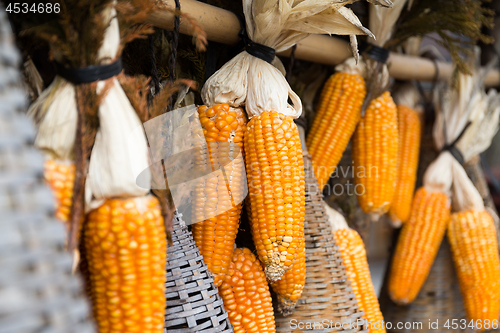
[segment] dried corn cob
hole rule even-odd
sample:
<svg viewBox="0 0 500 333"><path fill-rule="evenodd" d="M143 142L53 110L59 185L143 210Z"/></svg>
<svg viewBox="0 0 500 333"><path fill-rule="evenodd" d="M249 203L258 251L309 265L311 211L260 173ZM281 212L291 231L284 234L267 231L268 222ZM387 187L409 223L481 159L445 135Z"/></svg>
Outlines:
<svg viewBox="0 0 500 333"><path fill-rule="evenodd" d="M368 325L369 332L385 332L383 325L374 323L382 323L384 319L382 315L375 290L372 282L363 241L357 232L349 227L343 215L331 208L326 203L324 204L336 243L338 245L340 254L348 277L354 292L359 309L364 312L363 318L373 325Z"/></svg>
<svg viewBox="0 0 500 333"><path fill-rule="evenodd" d="M338 246L350 281L357 300L360 311L364 311L364 319L375 325L369 326L369 332L377 333L386 332L385 328L379 324L377 329L375 323L382 323L384 319L382 314L376 293L372 282L367 260L364 244L361 238L357 232L346 225L346 228L340 228L334 232L335 239Z"/></svg>
<svg viewBox="0 0 500 333"><path fill-rule="evenodd" d="M398 167L396 181L396 189L393 202L390 208L390 217L395 222L405 222L409 219L413 195L414 194L420 147L421 125L418 112L404 105L398 105L398 128L399 136L398 159Z"/></svg>
<svg viewBox="0 0 500 333"><path fill-rule="evenodd" d="M202 106L198 108L199 117L207 143L206 151L200 153L197 157L196 166L202 168L208 168L215 171L223 168L224 174L218 173L199 184L195 192L193 217L195 221L202 221L192 225L193 236L206 264L215 278L215 285L219 287L227 272L230 264L241 213L243 191L245 179L243 160L240 156L243 145L243 136L246 119L242 109L230 108L228 104L219 104L209 108Z"/></svg>
<svg viewBox="0 0 500 333"><path fill-rule="evenodd" d="M164 291L165 285L166 241L165 229L158 201L155 197L149 196L131 199L109 199L99 208L90 212L84 226L85 246L90 276L94 316L100 333L111 332L163 332L165 301Z"/></svg>
<svg viewBox="0 0 500 333"><path fill-rule="evenodd" d="M353 157L355 172L356 187L361 185L362 189L357 192L360 205L364 212L372 214L375 218L388 211L394 196L396 181L398 146L397 109L390 94L388 90L379 97L371 101L364 116L359 123L355 132L353 140Z"/></svg>
<svg viewBox="0 0 500 333"><path fill-rule="evenodd" d="M244 140L246 159L246 168L249 191L252 234L259 258L264 265L267 278L273 281L278 280L291 266L298 254L302 251L304 234L305 195L304 172L301 144L297 127L290 117L274 111L267 111L254 117L248 122Z"/></svg>
<svg viewBox="0 0 500 333"><path fill-rule="evenodd" d="M75 165L70 162L58 161L50 159L47 159L44 164L44 179L49 185L53 193L55 201L55 217L63 222L68 222L71 211L75 171Z"/></svg>
<svg viewBox="0 0 500 333"><path fill-rule="evenodd" d="M299 248L299 252L292 265L291 269L284 273L280 280L276 281L270 283L273 290L276 293L278 302L278 310L285 316L291 314L297 301L301 296L305 284L306 274L306 261L305 240L304 238ZM302 224L301 228L303 228Z"/></svg>
<svg viewBox="0 0 500 333"><path fill-rule="evenodd" d="M476 328L481 331L491 329L494 321L498 322L500 311L500 264L495 226L492 218L487 211L476 211L470 210L452 214L448 230L448 235L463 297L467 317L475 323L482 323L481 327ZM489 321L489 328L484 324Z"/></svg>
<svg viewBox="0 0 500 333"><path fill-rule="evenodd" d="M238 248L234 250L230 265L228 276L220 286L219 291L224 303L224 307L228 312L230 321L234 328L234 333L257 332L275 332L275 323L271 297L267 281L264 273L260 264L250 250L246 248L242 249Z"/></svg>
<svg viewBox="0 0 500 333"><path fill-rule="evenodd" d="M414 300L426 279L443 238L450 216L450 210L449 199L447 195L441 192L428 192L424 186L417 190L413 202L409 221L404 224L398 239L393 260L389 278L389 294L392 300L398 304L409 304Z"/></svg>
<svg viewBox="0 0 500 333"><path fill-rule="evenodd" d="M330 176L334 171L360 119L360 114L361 108L366 92L364 80L361 75L339 72L330 77L326 83L321 93L317 110L316 115L307 139L307 146L309 151L312 156L312 161L314 170L321 190L325 186Z"/></svg>

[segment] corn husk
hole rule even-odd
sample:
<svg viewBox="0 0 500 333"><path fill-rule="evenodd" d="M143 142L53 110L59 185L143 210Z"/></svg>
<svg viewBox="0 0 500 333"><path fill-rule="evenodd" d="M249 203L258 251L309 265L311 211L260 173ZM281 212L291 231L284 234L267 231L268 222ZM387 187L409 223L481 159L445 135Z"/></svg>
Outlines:
<svg viewBox="0 0 500 333"><path fill-rule="evenodd" d="M488 95L483 91L484 74L488 69L480 71L476 69L473 75L458 74L455 87L448 88L445 92L437 92L436 97L439 101L436 103L437 113L433 134L436 147L440 150L447 144L454 142L470 121L469 126L455 145L462 155L465 163L483 151L490 145L491 141L497 130L500 112L498 95L493 89ZM460 210L469 209L475 209L484 210L484 205L480 195L466 174L462 166L448 151L444 151L438 157L428 168L424 176L424 186L430 191L440 191L449 195L453 194Z"/></svg>
<svg viewBox="0 0 500 333"><path fill-rule="evenodd" d="M100 105L98 113L100 125L91 155L85 191L86 211L96 208L101 205L105 198L143 196L149 192L150 186L145 186L146 182L140 186L136 184L136 179L142 172L142 177L149 178L147 145L142 125L140 120L116 78L111 78L97 83L97 93L101 92L106 86L107 92ZM46 153L50 158L66 161L72 161L74 148L78 115L75 97L75 85L57 76L50 86L42 92L40 96L30 108L29 113L35 120L38 125L38 133L34 144ZM104 11L104 19L109 22L97 58L103 64L109 63L116 59L120 43L120 33L116 11L112 6Z"/></svg>
<svg viewBox="0 0 500 333"><path fill-rule="evenodd" d="M344 8L345 2L338 0L304 0L300 1L286 0L243 0L243 8L246 21L246 28L250 39L256 43L262 44L273 48L278 52L288 49L310 34L337 34L348 35L371 34L360 22L350 9ZM233 107L237 107L245 105L247 114L250 118L265 111L274 110L297 119L300 115L302 110L301 100L291 88L280 70L275 67L280 67L279 59L275 58L272 65L243 51L226 64L207 80L202 90L202 99L207 106L226 102ZM289 97L293 104L288 104Z"/></svg>
<svg viewBox="0 0 500 333"><path fill-rule="evenodd" d="M99 109L99 117L100 125L90 159L89 171L86 183L85 193L86 199L86 211L97 208L103 203L105 198L128 197L137 197L146 195L150 190L150 181L151 177L148 167L148 148L142 124L121 86L116 78L111 78L112 82L104 99ZM111 21L104 38L103 45L98 53L101 58L115 59L120 43L120 34L116 12L113 8L109 17ZM147 180L138 185L136 180L140 173ZM108 83L102 80L97 87L98 93Z"/></svg>
<svg viewBox="0 0 500 333"><path fill-rule="evenodd" d="M363 77L366 77L366 65L364 60L361 56L357 59L353 57L347 59L342 63L336 66L335 69L337 72L341 72L351 74L355 74L359 75Z"/></svg>
<svg viewBox="0 0 500 333"><path fill-rule="evenodd" d="M334 209L324 202L323 203L332 228L332 232L335 233L335 231L343 229L348 229L349 227L343 215Z"/></svg>
<svg viewBox="0 0 500 333"><path fill-rule="evenodd" d="M78 116L75 98L75 89L73 84L58 76L56 76L52 83L43 91L39 97L30 107L27 114L33 119L38 127L38 132L35 139L35 146L43 151L49 158L64 160L73 160L74 143Z"/></svg>
<svg viewBox="0 0 500 333"><path fill-rule="evenodd" d="M369 42L380 47L384 47L391 37L394 29L395 24L408 0L394 0L392 7L387 8L370 4L369 11L369 26L371 30L376 38L369 37ZM366 65L367 97L365 104L367 106L371 99L375 99L385 91L387 90L389 83L389 74L387 64L383 64L370 58L366 58Z"/></svg>
<svg viewBox="0 0 500 333"><path fill-rule="evenodd" d="M479 91L480 99L476 102L480 107L476 108L479 112L471 115L471 124L467 131L457 145L458 149L461 151L465 161L469 161L489 147L494 136L498 129L498 123L500 115L500 95L493 89L487 94L482 90ZM463 167L459 163L454 163L453 168L453 198L456 208L461 211L470 210L481 211L485 209L484 202L479 192L468 176Z"/></svg>
<svg viewBox="0 0 500 333"><path fill-rule="evenodd" d="M423 113L423 108L421 104L420 105L421 98L420 94L414 84L408 82L399 86L393 94L393 98L396 105L404 105L420 113Z"/></svg>

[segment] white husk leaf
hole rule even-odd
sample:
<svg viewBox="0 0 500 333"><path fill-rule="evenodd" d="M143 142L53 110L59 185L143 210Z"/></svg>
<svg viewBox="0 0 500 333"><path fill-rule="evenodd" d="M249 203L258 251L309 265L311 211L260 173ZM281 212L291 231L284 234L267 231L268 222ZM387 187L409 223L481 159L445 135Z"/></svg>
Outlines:
<svg viewBox="0 0 500 333"><path fill-rule="evenodd" d="M470 121L470 126L468 127L455 145L461 153L465 163L483 151L490 145L491 141L497 130L500 113L499 96L493 89L488 95L484 92L483 87L485 72L477 70L478 65L476 65L473 75L469 76L462 74L458 74L457 89L450 88L443 93L438 92L437 115L433 133L436 145L440 150L447 144L453 143ZM479 193L458 161L448 152L443 152L435 163L439 167L434 166L434 170L427 170L423 180L426 187L436 187L443 183L451 175L453 183L453 196L458 210L484 210L484 203ZM440 158L446 154L446 159Z"/></svg>
<svg viewBox="0 0 500 333"><path fill-rule="evenodd" d="M391 7L393 4L393 2L389 0L367 0L368 2L373 4L382 6L387 7Z"/></svg>
<svg viewBox="0 0 500 333"><path fill-rule="evenodd" d="M350 35L349 38L350 38L350 42L351 50L353 53L353 58L355 59L356 63L359 63L359 57L358 44L357 40L356 35Z"/></svg>
<svg viewBox="0 0 500 333"><path fill-rule="evenodd" d="M459 73L457 83L457 89L450 88L445 91L437 91L435 96L439 102L435 102L436 108L436 118L433 130L433 136L437 148L441 149L445 144L453 142L463 130L469 120L470 115L473 108L469 107L469 101L473 99L474 83L474 77L472 76Z"/></svg>
<svg viewBox="0 0 500 333"><path fill-rule="evenodd" d="M394 26L400 15L400 14L406 3L406 0L394 0L392 8L387 8L370 4L369 19L369 26L372 33L376 36L376 40L370 37L370 42L378 46L383 47L386 42L390 39Z"/></svg>
<svg viewBox="0 0 500 333"><path fill-rule="evenodd" d="M332 208L327 204L323 202L325 209L327 215L332 228L332 232L334 232L341 229L348 229L349 227L343 215Z"/></svg>
<svg viewBox="0 0 500 333"><path fill-rule="evenodd" d="M27 80L28 80L33 84L34 92L37 96L39 96L43 90L43 84L44 86L43 80L36 67L31 58L32 57L28 57L28 60L23 64L25 75L27 76Z"/></svg>
<svg viewBox="0 0 500 333"><path fill-rule="evenodd" d="M366 66L362 56L360 56L360 58L358 62L355 61L357 60L353 57L347 59L342 63L336 66L335 69L338 72L342 72L350 74L357 74L363 77L365 77L366 71Z"/></svg>
<svg viewBox="0 0 500 333"><path fill-rule="evenodd" d="M468 161L486 150L491 144L493 138L498 130L498 124L500 117L500 96L495 89L491 89L487 95L482 89L478 95L481 96L470 103L472 110L470 120L472 123L457 144L457 148L461 151L465 161Z"/></svg>
<svg viewBox="0 0 500 333"><path fill-rule="evenodd" d="M35 139L35 146L43 151L51 157L49 158L64 160L73 159L74 144L78 115L76 106L74 85L57 75L52 83L47 87L30 107L27 114L32 118L38 126L38 132Z"/></svg>
<svg viewBox="0 0 500 333"><path fill-rule="evenodd" d="M452 167L455 160L453 156L446 150L439 155L437 159L430 164L426 171L424 175L423 183L426 189L431 192L442 192L450 196L451 192L451 188L453 180L453 173Z"/></svg>
<svg viewBox="0 0 500 333"><path fill-rule="evenodd" d="M341 0L272 0L243 0L243 10L245 15L247 32L251 41L274 48L278 52L287 50L298 42L312 33L356 35L369 33L350 10L343 7L346 3ZM201 93L204 104L209 105L227 103L234 107L245 106L249 118L260 114L265 111L274 110L297 119L302 111L301 101L288 84L282 72L270 64L243 51L220 69L206 81ZM288 104L289 97L293 105Z"/></svg>
<svg viewBox="0 0 500 333"><path fill-rule="evenodd" d="M149 187L145 188L137 185L137 178L139 174L147 180L143 184L150 184L151 175L149 169L147 144L142 123L116 78L111 78L112 84L103 100L98 112L100 125L90 159L89 171L86 183L85 193L86 197L86 211L99 207L106 198L120 198L144 196L151 191ZM111 8L108 17L111 21L105 33L103 45L99 53L100 57L110 59L115 59L119 47L120 37L118 22L115 9ZM106 86L106 81L99 81L97 87L98 92Z"/></svg>
<svg viewBox="0 0 500 333"><path fill-rule="evenodd" d="M468 210L472 210L481 211L485 209L483 200L480 194L468 176L466 172L462 166L455 159L452 163L453 165L453 198L457 208L460 211Z"/></svg>
<svg viewBox="0 0 500 333"><path fill-rule="evenodd" d="M397 90L393 94L394 102L398 105L404 105L408 107L418 111L422 111L422 108L419 104L421 96L414 84L408 82L399 86Z"/></svg>

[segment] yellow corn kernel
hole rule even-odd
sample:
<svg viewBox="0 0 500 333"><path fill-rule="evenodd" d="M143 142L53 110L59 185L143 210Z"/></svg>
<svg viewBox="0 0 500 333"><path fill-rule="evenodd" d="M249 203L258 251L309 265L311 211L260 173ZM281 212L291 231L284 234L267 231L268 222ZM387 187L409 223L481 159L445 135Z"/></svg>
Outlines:
<svg viewBox="0 0 500 333"><path fill-rule="evenodd" d="M380 310L380 306L378 300L372 281L367 260L364 244L360 236L355 230L348 228L335 230L334 236L340 252L344 265L356 298L359 310L364 312L364 318L373 325L368 325L369 333L382 333L386 331L382 323L384 319ZM376 323L380 323L378 326Z"/></svg>
<svg viewBox="0 0 500 333"><path fill-rule="evenodd" d="M245 158L250 204L250 222L254 241L260 261L264 264L267 278L273 281L278 280L292 265L298 254L302 251L304 234L305 196L304 170L301 144L298 130L291 117L282 114L275 111L267 111L254 117L248 122L244 140L246 159Z"/></svg>
<svg viewBox="0 0 500 333"><path fill-rule="evenodd" d="M242 200L245 178L243 159L238 157L242 150L246 119L242 108L230 108L228 104L219 104L208 108L203 105L198 108L200 122L204 131L207 144L206 151L200 151L195 162L195 166L202 169L207 168L219 172L197 186L194 197L193 214L195 221L202 221L193 224L192 230L194 239L210 271L214 276L214 282L216 286L220 286L229 268L240 219L242 203L235 203ZM223 167L225 174L220 172Z"/></svg>
<svg viewBox="0 0 500 333"><path fill-rule="evenodd" d="M464 211L451 215L451 220L448 227L448 237L451 247L454 261L464 302L467 318L475 323L482 323L475 328L482 331L491 329L494 322L498 323L500 312L500 263L496 233L496 229L492 218L487 211ZM489 326L485 325L489 321Z"/></svg>
<svg viewBox="0 0 500 333"><path fill-rule="evenodd" d="M393 203L390 208L390 216L393 221L404 223L409 219L412 200L415 188L416 177L420 150L421 128L421 124L418 112L404 105L398 105L398 128L399 138L398 161L398 167L396 181L396 188Z"/></svg>
<svg viewBox="0 0 500 333"><path fill-rule="evenodd" d="M222 298L224 303L224 307L228 313L230 322L234 327L234 333L247 333L254 332L256 333L275 332L275 320L271 297L266 277L259 262L249 249L245 248L236 248L233 253L227 278L223 282L219 288L219 293Z"/></svg>
<svg viewBox="0 0 500 333"><path fill-rule="evenodd" d="M89 272L94 316L100 333L111 332L139 332L148 331L162 333L165 313L165 292L166 234L160 207L156 197L149 196L132 199L109 199L99 208L90 212L84 225L84 242Z"/></svg>
<svg viewBox="0 0 500 333"><path fill-rule="evenodd" d="M445 233L450 217L450 208L449 199L447 195L441 192L428 192L424 186L417 190L413 200L412 209L408 222L404 224L398 239L389 276L389 295L394 302L402 305L411 303L416 297L427 277L429 273Z"/></svg>
<svg viewBox="0 0 500 333"><path fill-rule="evenodd" d="M317 178L321 190L324 187L339 162L360 119L360 112L366 92L364 79L359 75L339 72L331 76L326 83L321 93L317 111L310 131L307 138L307 144L308 150L311 155L315 174Z"/></svg>
<svg viewBox="0 0 500 333"><path fill-rule="evenodd" d="M75 173L75 165L70 162L47 159L44 164L44 179L50 187L53 193L55 201L55 217L59 220L65 223L69 221L72 205L73 190Z"/></svg>
<svg viewBox="0 0 500 333"><path fill-rule="evenodd" d="M356 129L353 139L353 158L357 191L359 203L364 212L372 214L376 217L385 214L389 209L394 197L396 182L398 148L397 109L389 92L385 92L377 98L371 101L364 116L360 121Z"/></svg>

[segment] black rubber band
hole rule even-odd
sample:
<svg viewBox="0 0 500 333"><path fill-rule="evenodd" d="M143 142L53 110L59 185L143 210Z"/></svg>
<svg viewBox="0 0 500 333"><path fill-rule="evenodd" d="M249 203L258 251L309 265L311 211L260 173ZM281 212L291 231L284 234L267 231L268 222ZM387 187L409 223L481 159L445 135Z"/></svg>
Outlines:
<svg viewBox="0 0 500 333"><path fill-rule="evenodd" d="M361 50L371 58L375 60L384 64L387 62L390 52L387 48L380 47L371 43L363 43Z"/></svg>
<svg viewBox="0 0 500 333"><path fill-rule="evenodd" d="M456 146L457 142L459 141L466 131L467 129L471 124L471 122L469 121L458 136L452 143L448 144L445 145L441 150L441 152L446 151L450 152L451 155L462 165L465 163L464 158L462 154L458 148Z"/></svg>
<svg viewBox="0 0 500 333"><path fill-rule="evenodd" d="M246 29L246 25L244 20L241 16L236 14L237 17L240 23L240 31L238 35L244 43L245 51L253 56L258 58L271 64L275 57L275 49L265 45L256 43L250 40L247 33Z"/></svg>
<svg viewBox="0 0 500 333"><path fill-rule="evenodd" d="M89 83L101 80L105 80L113 77L119 74L122 70L122 62L120 57L114 62L109 64L103 65L93 65L85 67L79 68L68 68L57 62L55 62L56 69L58 75L70 82L74 84L78 84Z"/></svg>
<svg viewBox="0 0 500 333"><path fill-rule="evenodd" d="M447 146L443 147L442 151L448 151L462 166L464 163L464 158L462 154L459 149L455 146L449 145L445 145Z"/></svg>

